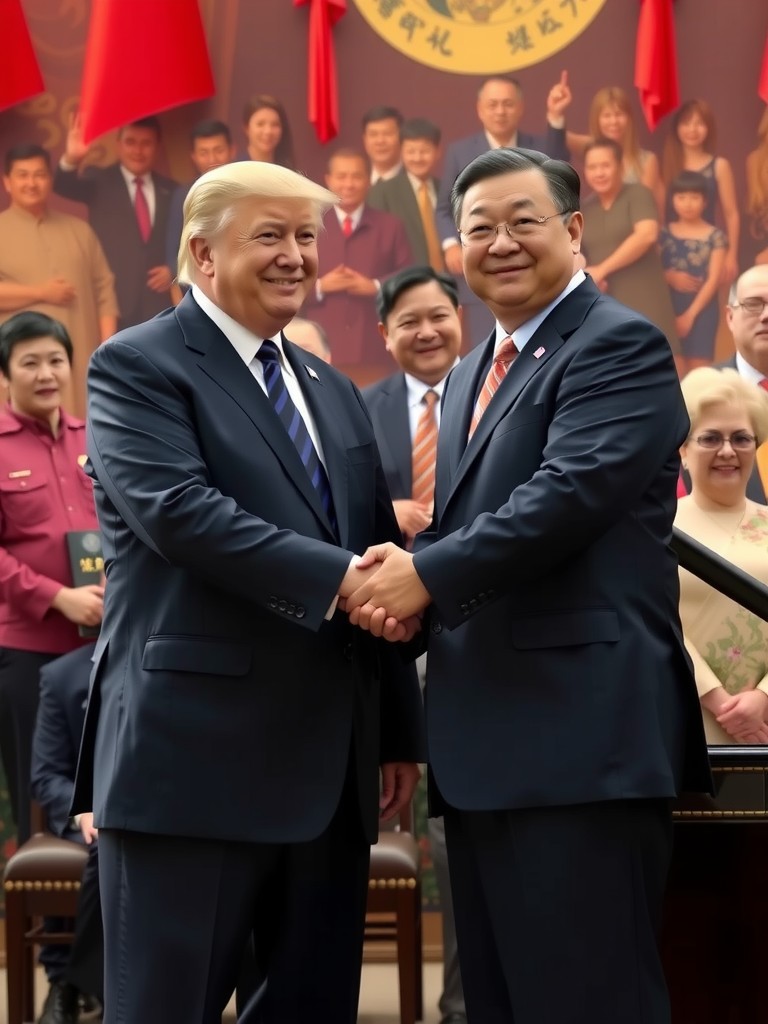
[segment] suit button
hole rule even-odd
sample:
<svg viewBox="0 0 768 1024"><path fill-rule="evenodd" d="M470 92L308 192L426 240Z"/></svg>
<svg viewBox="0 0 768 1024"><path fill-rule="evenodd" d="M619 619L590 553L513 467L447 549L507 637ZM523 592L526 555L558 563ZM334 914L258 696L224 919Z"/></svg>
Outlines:
<svg viewBox="0 0 768 1024"><path fill-rule="evenodd" d="M469 604L470 609L474 611L477 607L478 603L477 599L473 598L474 599L470 599Z"/></svg>
<svg viewBox="0 0 768 1024"><path fill-rule="evenodd" d="M352 643L349 643L344 646L343 651L343 655L346 660L350 662L353 660L354 654L353 647Z"/></svg>
<svg viewBox="0 0 768 1024"><path fill-rule="evenodd" d="M282 612L286 612L288 606L287 601L283 600L278 601L278 609Z"/></svg>
<svg viewBox="0 0 768 1024"><path fill-rule="evenodd" d="M273 610L277 609L277 599L273 596L268 599L268 608Z"/></svg>
<svg viewBox="0 0 768 1024"><path fill-rule="evenodd" d="M485 592L480 592L478 595L478 601L483 602L487 599L487 596Z"/></svg>
<svg viewBox="0 0 768 1024"><path fill-rule="evenodd" d="M490 589L487 591L487 595L490 599L491 598L495 596L495 591L494 589Z"/></svg>
<svg viewBox="0 0 768 1024"><path fill-rule="evenodd" d="M296 608L295 604L289 604L287 610L287 611L289 615L295 615Z"/></svg>
<svg viewBox="0 0 768 1024"><path fill-rule="evenodd" d="M296 607L295 616L300 619L305 617L306 611L304 607L300 605Z"/></svg>
<svg viewBox="0 0 768 1024"><path fill-rule="evenodd" d="M469 606L465 603L461 603L460 608L461 612L465 615L467 615L469 611Z"/></svg>
<svg viewBox="0 0 768 1024"><path fill-rule="evenodd" d="M442 624L439 622L433 622L431 628L432 633L436 635L442 633Z"/></svg>

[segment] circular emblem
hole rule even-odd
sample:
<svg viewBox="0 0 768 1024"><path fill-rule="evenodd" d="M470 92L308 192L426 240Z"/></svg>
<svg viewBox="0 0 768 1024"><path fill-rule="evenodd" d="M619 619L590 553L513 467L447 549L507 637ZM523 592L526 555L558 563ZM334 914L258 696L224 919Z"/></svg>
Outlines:
<svg viewBox="0 0 768 1024"><path fill-rule="evenodd" d="M88 552L90 554L96 554L100 552L101 546L100 534L93 532L85 532L81 538L81 545L84 551Z"/></svg>
<svg viewBox="0 0 768 1024"><path fill-rule="evenodd" d="M540 62L558 52L584 31L605 4L606 0L355 0L356 5L373 30L392 46L415 61L442 70L456 73L489 75L512 71Z"/></svg>

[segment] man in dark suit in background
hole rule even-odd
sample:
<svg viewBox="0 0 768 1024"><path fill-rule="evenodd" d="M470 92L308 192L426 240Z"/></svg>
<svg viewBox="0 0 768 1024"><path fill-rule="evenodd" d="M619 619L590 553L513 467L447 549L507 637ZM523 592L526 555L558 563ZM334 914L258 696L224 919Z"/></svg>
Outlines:
<svg viewBox="0 0 768 1024"><path fill-rule="evenodd" d="M582 238L578 175L569 165L526 150L498 150L479 157L460 174L452 191L455 220L463 241L466 281L488 305L497 323L488 341L458 364L444 391L432 528L417 538L415 555L388 546L367 555L384 560L382 570L347 601L353 618L376 630L430 605L426 702L433 809L444 812L462 974L469 1020L498 1024L669 1024L669 1007L656 940L671 842L670 799L682 788L707 789L709 777L700 710L678 620L678 566L670 548L680 447L689 427L669 344L654 325L601 293L573 264Z"/></svg>
<svg viewBox="0 0 768 1024"><path fill-rule="evenodd" d="M91 812L72 820L70 813L90 678L94 645L90 644L50 662L40 670L40 696L32 750L32 793L44 811L48 829L56 836L88 844L89 854L81 884L73 945L44 945L39 956L51 984L39 1024L75 1024L78 1018L78 1002L81 995L102 998L103 980L103 937L98 875L98 845Z"/></svg>
<svg viewBox="0 0 768 1024"><path fill-rule="evenodd" d="M367 201L370 207L397 215L404 224L415 265L431 265L435 271L444 271L445 265L435 219L435 209L440 182L432 175L439 158L441 132L436 125L422 117L405 121L401 130L401 146L402 168L396 176L388 180L379 180L370 190Z"/></svg>
<svg viewBox="0 0 768 1024"><path fill-rule="evenodd" d="M307 296L302 313L321 324L331 340L334 365L358 378L376 379L387 364L376 327L377 318L375 298L381 281L413 261L403 222L391 214L371 209L366 202L369 186L369 175L366 156L353 150L340 149L329 158L326 186L340 198L340 204L325 215L317 283Z"/></svg>
<svg viewBox="0 0 768 1024"><path fill-rule="evenodd" d="M404 119L399 110L390 106L378 106L367 110L362 119L362 140L363 148L370 163L370 184L373 185L382 180L389 180L398 174L401 168L400 161L400 129Z"/></svg>
<svg viewBox="0 0 768 1024"><path fill-rule="evenodd" d="M177 307L114 338L95 353L89 375L89 447L109 583L85 727L74 809L92 810L97 824L105 935L105 1024L165 1024L166 1020L217 1022L232 990L248 934L254 929L257 968L267 977L240 1020L272 1024L356 1021L370 843L377 839L379 815L388 818L411 798L422 754L418 681L396 650L354 629L335 605L371 570L357 570L354 558L376 539L400 540L370 422L355 385L328 365L291 345L281 333L315 284L321 215L337 197L282 166L248 161L226 165L199 178L188 194L178 278L193 287Z"/></svg>
<svg viewBox="0 0 768 1024"><path fill-rule="evenodd" d="M465 311L464 332L469 347L473 347L485 339L493 324L493 319L485 306L464 282L461 247L451 209L451 188L460 171L478 156L490 149L518 146L542 151L552 158L568 160L565 136L565 113L572 99L565 72L548 93L546 113L547 127L545 135L534 135L518 129L525 110L522 86L518 80L507 76L492 76L481 85L477 98L477 115L482 127L481 131L453 142L446 149L437 204L436 217L447 269L457 277L460 301Z"/></svg>
<svg viewBox="0 0 768 1024"><path fill-rule="evenodd" d="M79 117L73 117L67 137L65 151L54 177L54 190L65 198L84 203L88 208L90 224L98 237L114 275L120 314L119 329L133 325L151 317L168 306L172 274L166 262L167 223L171 197L178 183L152 170L159 152L160 124L156 117L145 118L120 128L117 140L117 162L107 167L88 167L80 174L79 169L90 149L83 142Z"/></svg>
<svg viewBox="0 0 768 1024"><path fill-rule="evenodd" d="M461 315L454 279L427 266L416 266L400 272L383 283L378 296L379 328L387 348L400 369L397 373L369 387L362 393L370 413L398 523L410 547L416 534L431 522L434 495L435 451L440 420L440 400L447 377L458 361L461 339ZM440 897L443 937L443 990L439 1002L442 1024L467 1024L459 965L446 850L443 817L431 817L428 823L430 847ZM424 679L425 656L417 663L420 679Z"/></svg>

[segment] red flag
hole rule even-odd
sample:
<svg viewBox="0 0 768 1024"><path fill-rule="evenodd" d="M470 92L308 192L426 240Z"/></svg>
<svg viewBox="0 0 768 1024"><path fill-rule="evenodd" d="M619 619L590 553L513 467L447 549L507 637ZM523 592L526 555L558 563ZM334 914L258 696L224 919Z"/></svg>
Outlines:
<svg viewBox="0 0 768 1024"><path fill-rule="evenodd" d="M332 28L346 12L346 0L294 0L294 7L310 4L308 48L308 120L314 125L318 139L323 143L330 141L339 133L338 97L335 56L332 37Z"/></svg>
<svg viewBox="0 0 768 1024"><path fill-rule="evenodd" d="M768 34L767 36L763 56L761 70L758 85L758 94L763 101L768 105Z"/></svg>
<svg viewBox="0 0 768 1024"><path fill-rule="evenodd" d="M642 0L636 39L635 84L640 94L640 99L647 124L651 130L655 129L661 119L679 105L679 93L676 49L672 0Z"/></svg>
<svg viewBox="0 0 768 1024"><path fill-rule="evenodd" d="M8 108L43 91L45 86L33 47L25 17L20 0L0 0L0 22L3 38L3 62L0 74L0 110Z"/></svg>
<svg viewBox="0 0 768 1024"><path fill-rule="evenodd" d="M86 143L112 129L169 108L211 96L215 89L206 40L197 0L93 0L85 56L80 102L83 124L83 138Z"/></svg>

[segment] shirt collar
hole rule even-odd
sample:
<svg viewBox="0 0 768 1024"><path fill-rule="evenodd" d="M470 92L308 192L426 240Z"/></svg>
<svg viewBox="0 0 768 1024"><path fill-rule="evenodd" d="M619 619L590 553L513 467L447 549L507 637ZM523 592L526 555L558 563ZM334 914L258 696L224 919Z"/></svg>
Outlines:
<svg viewBox="0 0 768 1024"><path fill-rule="evenodd" d="M409 181L415 193L418 195L423 184L427 185L428 194L432 197L434 196L434 185L430 179L423 181L410 173L406 172Z"/></svg>
<svg viewBox="0 0 768 1024"><path fill-rule="evenodd" d="M447 378L452 369L459 363L458 357L444 378L435 385L430 385L408 373L404 373L407 395L407 402L409 407L413 407L421 404L426 393L431 390L437 394L439 400L441 399Z"/></svg>
<svg viewBox="0 0 768 1024"><path fill-rule="evenodd" d="M353 231L356 230L360 223L364 208L364 204L361 204L360 206L350 213L346 213L338 206L334 207L335 212L338 219L339 225L343 230L343 222L348 215L351 218Z"/></svg>
<svg viewBox="0 0 768 1024"><path fill-rule="evenodd" d="M488 142L489 149L509 148L513 148L517 146L518 135L515 131L507 142L500 143L495 139L486 131L483 131Z"/></svg>
<svg viewBox="0 0 768 1024"><path fill-rule="evenodd" d="M152 177L150 171L140 175L131 172L120 163L119 167L122 175L125 181L127 186L133 186L137 178L141 180L144 187L152 184Z"/></svg>
<svg viewBox="0 0 768 1024"><path fill-rule="evenodd" d="M371 174L371 184L375 184L379 181L387 181L397 176L402 167L402 163L398 162L397 164L383 173L373 170Z"/></svg>
<svg viewBox="0 0 768 1024"><path fill-rule="evenodd" d="M740 376L752 383L759 384L766 376L745 360L741 353L737 351L735 356L736 366Z"/></svg>
<svg viewBox="0 0 768 1024"><path fill-rule="evenodd" d="M578 269L568 284L556 298L535 316L518 327L513 333L512 338L517 349L520 353L541 324L551 312L560 302L587 278L583 271ZM496 335L494 347L494 353L505 338L509 337L509 333L497 320L496 327Z"/></svg>
<svg viewBox="0 0 768 1024"><path fill-rule="evenodd" d="M203 311L221 331L230 343L246 366L250 365L256 357L265 339L254 334L227 314L210 299L197 284L192 284L192 296ZM280 355L281 368L293 376L293 371L285 355L283 345L282 332L278 333L269 339L276 345Z"/></svg>

